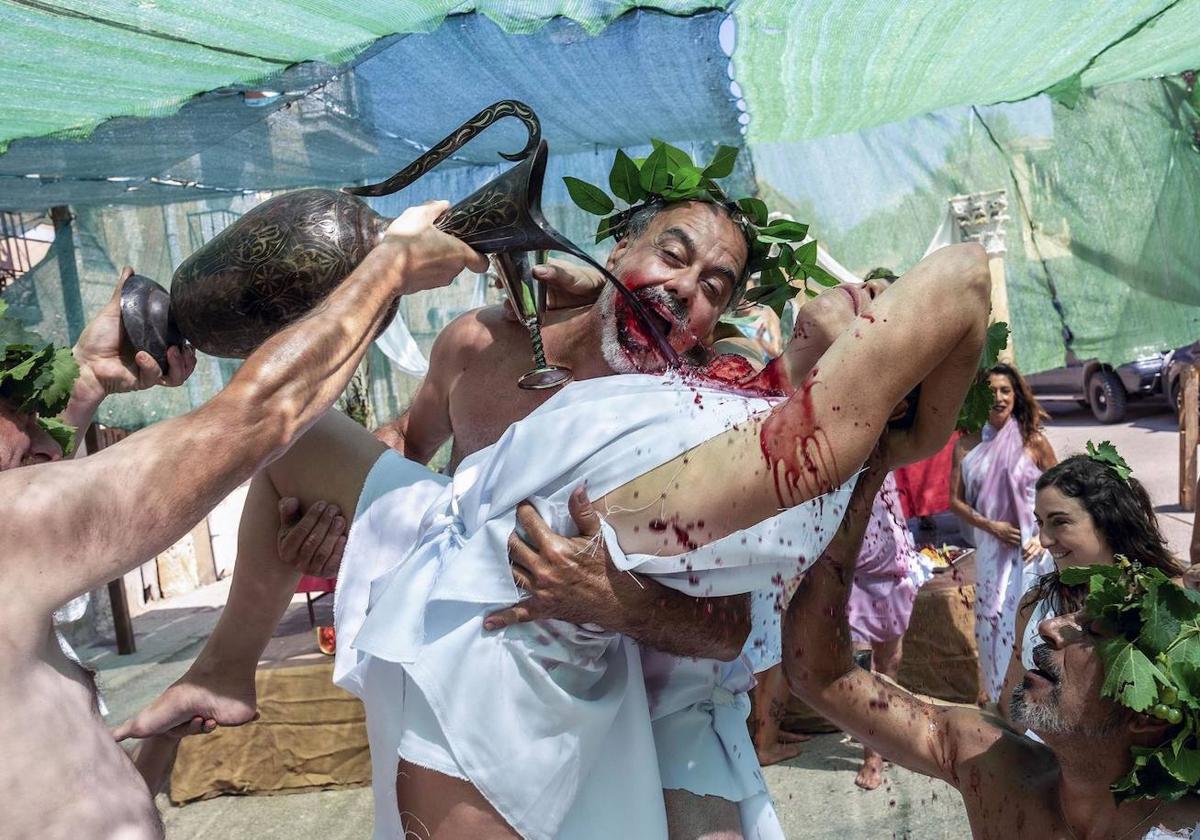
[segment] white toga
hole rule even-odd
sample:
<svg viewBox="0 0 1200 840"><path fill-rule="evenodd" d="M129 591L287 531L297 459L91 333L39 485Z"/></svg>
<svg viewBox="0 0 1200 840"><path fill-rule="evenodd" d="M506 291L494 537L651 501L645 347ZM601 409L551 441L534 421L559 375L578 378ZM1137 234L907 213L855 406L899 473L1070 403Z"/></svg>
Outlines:
<svg viewBox="0 0 1200 840"><path fill-rule="evenodd" d="M576 533L566 505L571 491L586 479L590 497L598 498L735 425L752 422L778 402L696 386L669 374L613 376L569 384L493 444L465 459L450 480L389 452L382 456L367 479L345 552L335 605L338 645L335 680L365 699L375 774L376 838L399 837L394 784L396 754L419 765L427 744L449 752L454 767L427 766L469 779L517 832L532 839L666 835L662 788L681 788L740 802L747 838L780 836L745 724L753 672L745 655L731 663L681 658L646 649L616 633L551 620L517 625L495 633L482 630L484 616L521 598L511 576L506 546L520 501L530 499L551 528L561 533ZM622 554L610 527L604 533L615 563L693 596L723 596L773 588L818 558L842 518L853 480L834 492L702 547L670 557Z"/></svg>

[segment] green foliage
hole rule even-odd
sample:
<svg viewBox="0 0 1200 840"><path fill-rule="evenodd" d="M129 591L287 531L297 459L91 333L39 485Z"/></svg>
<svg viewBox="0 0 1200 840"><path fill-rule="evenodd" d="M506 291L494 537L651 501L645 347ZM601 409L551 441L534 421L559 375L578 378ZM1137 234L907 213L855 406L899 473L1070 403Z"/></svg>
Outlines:
<svg viewBox="0 0 1200 840"><path fill-rule="evenodd" d="M987 382L980 376L971 386L960 409L956 424L957 428L969 434L980 430L986 421L993 402L993 398ZM1007 322L996 322L988 327L978 370L981 374L996 364L1000 354L1007 345L1010 332Z"/></svg>
<svg viewBox="0 0 1200 840"><path fill-rule="evenodd" d="M1169 740L1157 747L1133 747L1133 769L1112 787L1118 800L1144 797L1170 801L1195 792L1200 781L1200 623L1200 594L1181 588L1160 571L1118 555L1113 566L1074 567L1062 570L1060 580L1067 585L1089 584L1084 620L1100 623L1108 637L1096 646L1106 672L1101 694L1134 711L1156 716L1171 725Z"/></svg>
<svg viewBox="0 0 1200 840"><path fill-rule="evenodd" d="M18 411L38 415L38 422L68 453L74 442L74 429L53 419L67 405L79 368L68 348L57 348L6 315L8 304L0 299L0 397L9 401Z"/></svg>
<svg viewBox="0 0 1200 840"><path fill-rule="evenodd" d="M563 178L571 198L577 205L591 213L598 215L603 215L612 211L615 205L606 193L597 187L574 177L567 176Z"/></svg>
<svg viewBox="0 0 1200 840"><path fill-rule="evenodd" d="M1114 470L1122 481L1127 481L1131 475L1132 470L1111 442L1106 440L1101 442L1098 447L1088 440L1086 449L1088 457L1094 460L1107 465Z"/></svg>
<svg viewBox="0 0 1200 840"><path fill-rule="evenodd" d="M585 211L602 217L597 228L595 241L621 236L630 215L651 203L691 200L717 202L725 206L746 234L749 246L747 274L759 274L759 286L746 294L748 300L772 307L778 314L797 291L796 282L813 295L806 282L810 279L823 286L837 285L838 281L817 265L817 244L815 240L805 242L809 226L789 220L768 221L769 213L764 202L751 196L731 202L714 179L725 178L733 172L739 149L729 146L719 146L711 161L704 167L697 166L686 152L655 137L652 141L653 151L643 160L632 159L622 150L617 151L608 180L612 195L627 205L626 209L617 211L615 202L599 188L572 177L563 178L575 204Z"/></svg>

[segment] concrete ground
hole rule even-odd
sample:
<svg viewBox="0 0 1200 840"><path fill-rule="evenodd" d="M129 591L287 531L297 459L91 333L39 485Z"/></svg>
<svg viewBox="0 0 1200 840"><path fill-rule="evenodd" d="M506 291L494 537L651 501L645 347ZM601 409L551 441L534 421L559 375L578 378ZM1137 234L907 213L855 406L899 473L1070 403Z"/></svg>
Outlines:
<svg viewBox="0 0 1200 840"><path fill-rule="evenodd" d="M853 786L861 749L840 734L815 736L799 758L764 770L788 837L846 840L861 838L962 838L970 835L957 795L946 785L898 768L889 768L884 786L870 793ZM208 840L212 838L278 840L309 837L331 840L369 837L371 824L369 788L272 796L222 797L177 808L160 796L159 803L170 840ZM227 580L182 597L171 599L135 620L139 652L126 658L116 655L111 642L79 651L95 667L110 710L109 722L121 722L146 704L187 669L214 625L229 588ZM1087 440L1112 440L1132 466L1136 476L1147 485L1172 548L1186 558L1193 516L1178 508L1178 435L1174 417L1159 406L1132 405L1128 422L1103 427L1072 403L1051 403L1052 421L1046 431L1060 458L1082 450ZM302 598L291 609L303 609Z"/></svg>

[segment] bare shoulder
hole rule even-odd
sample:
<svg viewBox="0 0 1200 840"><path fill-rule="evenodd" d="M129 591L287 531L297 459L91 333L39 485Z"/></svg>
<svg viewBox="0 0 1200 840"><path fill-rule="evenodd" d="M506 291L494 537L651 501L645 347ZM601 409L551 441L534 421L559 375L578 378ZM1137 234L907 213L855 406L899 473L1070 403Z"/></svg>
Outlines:
<svg viewBox="0 0 1200 840"><path fill-rule="evenodd" d="M1039 468L1046 470L1057 463L1056 455L1050 441L1039 428L1031 435L1026 443L1026 448Z"/></svg>
<svg viewBox="0 0 1200 840"><path fill-rule="evenodd" d="M53 463L30 465L0 472L0 498L4 499L4 514L0 519L0 546L4 547L0 554L0 580L7 582L19 581L21 575L27 572L32 575L34 571L25 564L36 560L43 525L54 511L56 500L55 488L70 478L72 461L61 461ZM7 589L11 592L20 590Z"/></svg>
<svg viewBox="0 0 1200 840"><path fill-rule="evenodd" d="M1015 731L999 717L971 706L947 706L942 716L942 724L945 728L948 766L946 770L955 770L969 763L985 762L1000 769L1002 765L1016 770L1023 767L1034 768L1054 761L1052 753L1043 745Z"/></svg>
<svg viewBox="0 0 1200 840"><path fill-rule="evenodd" d="M953 454L955 458L960 459L967 453L973 449L981 442L982 438L981 432L975 432L962 435L956 440Z"/></svg>

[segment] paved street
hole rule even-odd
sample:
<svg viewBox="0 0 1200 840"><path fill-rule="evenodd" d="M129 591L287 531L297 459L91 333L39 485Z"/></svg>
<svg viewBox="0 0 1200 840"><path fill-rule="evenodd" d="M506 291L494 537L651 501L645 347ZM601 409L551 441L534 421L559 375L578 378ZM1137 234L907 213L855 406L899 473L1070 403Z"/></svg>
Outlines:
<svg viewBox="0 0 1200 840"><path fill-rule="evenodd" d="M945 785L893 767L883 788L867 793L852 786L860 749L839 734L816 736L799 758L765 771L788 836L830 839L907 837L935 840L968 836L967 826L955 793ZM223 797L182 807L171 806L163 796L159 799L170 840L197 840L218 837L292 840L297 837L360 838L370 836L370 791L358 789L275 796ZM135 619L140 651L132 657L118 657L110 646L101 645L80 652L97 668L114 723L128 717L184 672L214 624L229 587L227 580L194 593L159 604L157 609ZM1178 436L1174 417L1158 405L1133 405L1127 422L1109 427L1094 423L1089 413L1068 402L1050 404L1053 420L1046 430L1060 458L1082 450L1087 440L1112 440L1130 463L1136 476L1147 485L1173 550L1186 557L1193 515L1178 510ZM304 609L300 600L292 609Z"/></svg>

